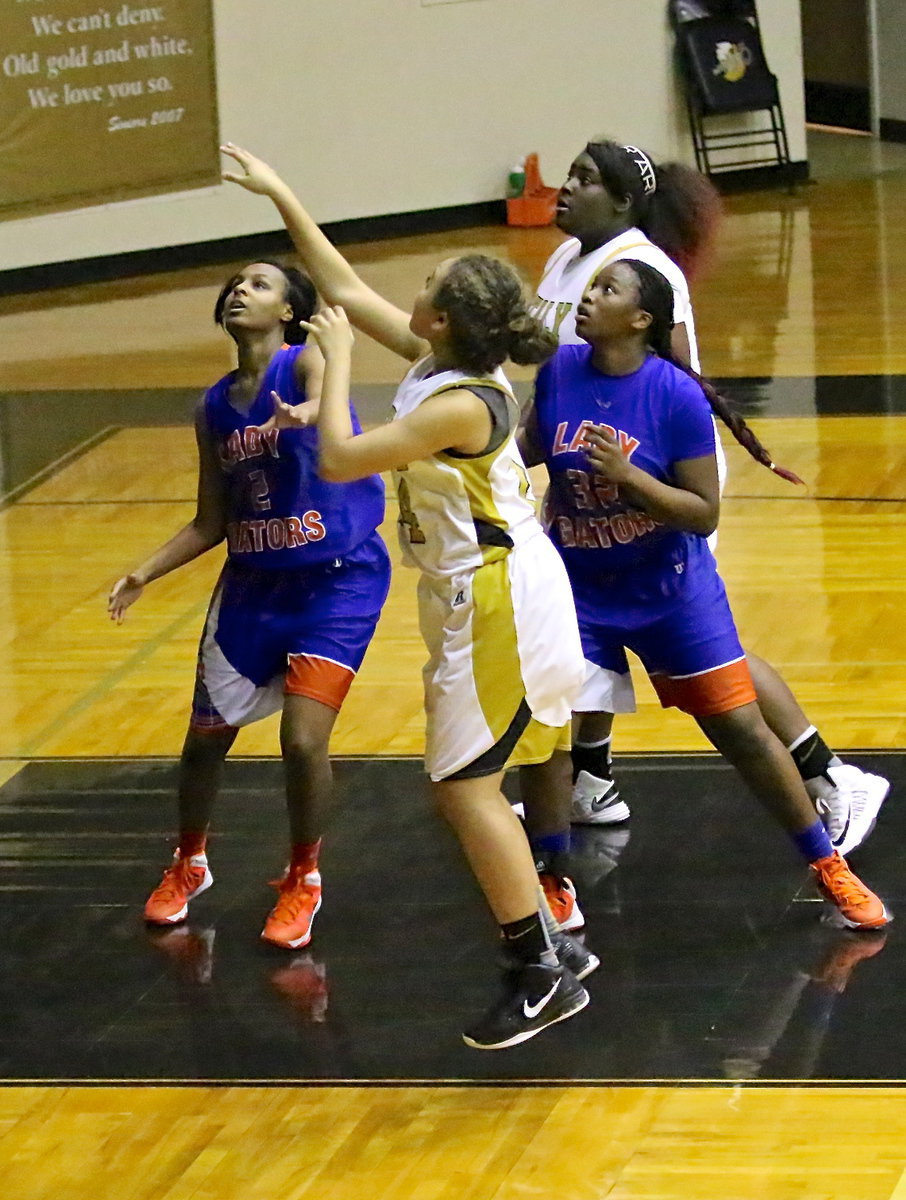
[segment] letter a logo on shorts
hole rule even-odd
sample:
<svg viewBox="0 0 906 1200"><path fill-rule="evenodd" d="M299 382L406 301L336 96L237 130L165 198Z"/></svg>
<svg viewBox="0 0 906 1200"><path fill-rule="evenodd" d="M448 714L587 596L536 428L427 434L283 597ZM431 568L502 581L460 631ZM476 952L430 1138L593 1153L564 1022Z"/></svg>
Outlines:
<svg viewBox="0 0 906 1200"><path fill-rule="evenodd" d="M466 603L466 598L463 590L459 590L456 596L453 601L453 607L459 606Z"/></svg>

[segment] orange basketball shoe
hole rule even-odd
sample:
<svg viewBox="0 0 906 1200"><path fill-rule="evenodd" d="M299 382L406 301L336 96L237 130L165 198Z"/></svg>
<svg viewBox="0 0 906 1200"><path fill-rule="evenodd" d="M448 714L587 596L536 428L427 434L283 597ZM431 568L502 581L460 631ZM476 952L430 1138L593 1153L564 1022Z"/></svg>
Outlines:
<svg viewBox="0 0 906 1200"><path fill-rule="evenodd" d="M544 891L552 915L564 932L574 931L583 927L585 920L576 900L576 891L571 879L544 872L539 874L539 880Z"/></svg>
<svg viewBox="0 0 906 1200"><path fill-rule="evenodd" d="M277 903L267 918L261 937L265 941L284 948L297 949L305 946L311 941L313 920L321 905L321 877L317 870L306 873L291 868L285 878L277 884L280 894Z"/></svg>
<svg viewBox="0 0 906 1200"><path fill-rule="evenodd" d="M839 853L814 861L811 866L819 890L836 910L829 919L829 923L838 927L856 930L874 930L886 926L892 918L882 901L853 873Z"/></svg>
<svg viewBox="0 0 906 1200"><path fill-rule="evenodd" d="M194 855L187 859L181 859L178 849L174 855L172 865L165 870L161 882L148 898L144 910L144 919L152 924L169 925L182 921L187 917L189 901L211 886L213 878L208 866L206 855Z"/></svg>

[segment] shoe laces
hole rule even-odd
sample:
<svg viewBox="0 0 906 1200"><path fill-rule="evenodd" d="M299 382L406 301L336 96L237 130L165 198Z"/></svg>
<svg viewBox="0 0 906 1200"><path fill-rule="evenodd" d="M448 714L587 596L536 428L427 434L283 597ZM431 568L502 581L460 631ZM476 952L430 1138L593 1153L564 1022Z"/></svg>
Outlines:
<svg viewBox="0 0 906 1200"><path fill-rule="evenodd" d="M192 865L190 860L179 858L169 867L165 869L161 882L156 891L158 898L175 898L193 888L195 881L192 877L191 871L202 869Z"/></svg>
<svg viewBox="0 0 906 1200"><path fill-rule="evenodd" d="M303 875L290 872L284 879L274 882L279 894L273 913L274 918L288 923L295 920L307 903L311 902L312 892Z"/></svg>
<svg viewBox="0 0 906 1200"><path fill-rule="evenodd" d="M874 895L858 878L839 855L834 855L823 863L818 869L822 880L838 902L850 906L870 903Z"/></svg>

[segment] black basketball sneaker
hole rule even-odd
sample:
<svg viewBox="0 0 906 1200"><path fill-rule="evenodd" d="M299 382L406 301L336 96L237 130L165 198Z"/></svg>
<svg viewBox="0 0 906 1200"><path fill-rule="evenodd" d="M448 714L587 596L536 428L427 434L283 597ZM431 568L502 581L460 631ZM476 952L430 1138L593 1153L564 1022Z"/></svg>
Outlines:
<svg viewBox="0 0 906 1200"><path fill-rule="evenodd" d="M528 1040L549 1026L567 1019L582 1010L590 1002L588 993L572 972L562 966L553 967L536 963L505 971L503 995L479 1021L463 1033L465 1044L476 1049L491 1050L506 1048Z"/></svg>
<svg viewBox="0 0 906 1200"><path fill-rule="evenodd" d="M554 950L561 965L573 974L577 980L581 981L597 969L600 964L600 959L581 942L563 933L558 933L552 937Z"/></svg>

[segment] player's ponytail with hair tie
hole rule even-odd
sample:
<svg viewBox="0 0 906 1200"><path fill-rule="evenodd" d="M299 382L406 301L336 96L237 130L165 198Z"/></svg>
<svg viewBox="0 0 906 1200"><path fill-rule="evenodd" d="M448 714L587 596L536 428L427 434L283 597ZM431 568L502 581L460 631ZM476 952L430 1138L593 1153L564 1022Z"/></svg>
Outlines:
<svg viewBox="0 0 906 1200"><path fill-rule="evenodd" d="M720 195L710 179L688 165L674 162L656 163L650 154L634 145L625 145L602 136L588 142L584 150L597 167L603 185L614 201L630 200L625 219L639 228L680 267L687 278L692 279L708 266L712 258L721 211Z"/></svg>
<svg viewBox="0 0 906 1200"><path fill-rule="evenodd" d="M804 486L804 482L798 475L774 463L769 453L746 422L731 406L729 401L718 392L710 382L689 366L679 361L673 353L670 334L673 328L673 291L667 279L657 270L638 260L622 260L637 276L639 295L638 306L652 317L646 333L648 344L655 353L694 379L701 388L712 410L727 427L742 447L758 462L786 481Z"/></svg>
<svg viewBox="0 0 906 1200"><path fill-rule="evenodd" d="M507 328L511 333L518 334L522 334L534 329L535 321L527 309L510 318L507 324Z"/></svg>
<svg viewBox="0 0 906 1200"><path fill-rule="evenodd" d="M779 466L770 461L767 465L771 471L780 477L794 484L798 484L804 486L804 481L794 473L784 468Z"/></svg>
<svg viewBox="0 0 906 1200"><path fill-rule="evenodd" d="M783 479L791 483L804 486L804 481L793 472L774 463L769 453L742 417L731 408L728 400L715 390L712 384L701 376L691 368L683 365L671 357L673 363L698 382L715 413L729 429L739 444L758 462Z"/></svg>
<svg viewBox="0 0 906 1200"><path fill-rule="evenodd" d="M521 365L536 365L542 363L552 356L559 344L557 336L549 330L523 306L522 311L508 321L509 342L508 357L514 362Z"/></svg>
<svg viewBox="0 0 906 1200"><path fill-rule="evenodd" d="M457 365L474 374L488 374L508 358L519 364L538 364L553 354L558 344L557 337L547 330L528 312L520 276L511 266L487 255L469 254L455 259L442 277L434 296L434 306L448 316L450 341Z"/></svg>

